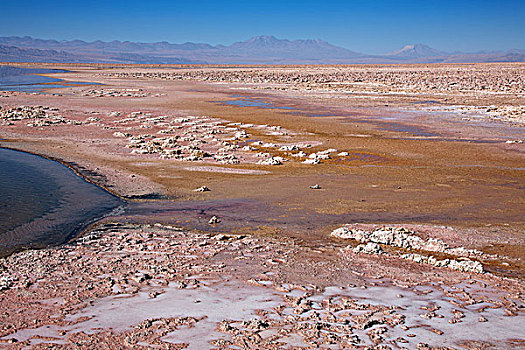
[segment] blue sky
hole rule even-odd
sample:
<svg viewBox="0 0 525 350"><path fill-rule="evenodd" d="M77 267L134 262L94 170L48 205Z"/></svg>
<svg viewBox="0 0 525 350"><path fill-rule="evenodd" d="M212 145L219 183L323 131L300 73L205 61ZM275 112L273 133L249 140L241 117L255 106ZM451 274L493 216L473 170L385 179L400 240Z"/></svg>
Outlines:
<svg viewBox="0 0 525 350"><path fill-rule="evenodd" d="M505 50L514 48L525 49L525 0L505 1L466 0L446 1L387 1L383 0L369 1L294 1L206 1L133 1L86 1L0 0L0 36L28 36L50 39L80 39L88 41L101 40L124 40L148 42L165 41L177 43L189 41L228 45L236 41L242 41L256 35L273 35L279 38L296 39L319 38L355 51L374 54L388 52L410 43L424 43L440 50L450 51Z"/></svg>

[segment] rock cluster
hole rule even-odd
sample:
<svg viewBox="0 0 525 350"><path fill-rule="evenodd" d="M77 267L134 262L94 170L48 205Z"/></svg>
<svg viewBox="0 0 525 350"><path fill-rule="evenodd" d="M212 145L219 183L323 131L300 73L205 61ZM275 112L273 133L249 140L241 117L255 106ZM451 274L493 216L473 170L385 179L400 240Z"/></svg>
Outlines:
<svg viewBox="0 0 525 350"><path fill-rule="evenodd" d="M42 127L54 125L84 125L110 131L114 138L126 140L125 148L131 149L130 154L155 156L161 159L170 159L189 162L214 162L225 164L251 163L267 166L278 166L290 161L302 162L306 164L318 164L329 159L339 160L348 158L349 152L343 152L337 155L335 149L318 150L307 153L308 149L320 145L315 142L266 142L260 139L267 135L274 140L276 134L289 135L294 134L278 125L259 125L235 122L207 116L186 116L156 115L142 111L138 111L125 114L121 112L95 113L86 119L85 112L71 111L69 113L81 113L83 121L65 118L58 114L58 109L41 106L23 106L19 107L0 109L0 120L5 125L14 125L20 122L25 122L27 127ZM254 138L256 132L258 139Z"/></svg>
<svg viewBox="0 0 525 350"><path fill-rule="evenodd" d="M15 122L20 121L26 122L26 125L30 127L43 127L60 124L82 125L82 122L74 120L67 119L58 114L58 109L42 106L19 106L21 107L9 108L0 108L0 120L2 120L2 125L15 125Z"/></svg>
<svg viewBox="0 0 525 350"><path fill-rule="evenodd" d="M247 124L229 122L225 120L206 116L155 116L149 113L138 111L123 117L118 113L111 113L112 121L108 122L97 121L98 125L108 129L114 130L113 137L127 139L126 148L130 148L132 154L155 155L162 159L170 159L193 162L197 161L216 162L225 164L252 163L268 166L277 166L293 160L302 162L306 164L319 164L323 160L348 156L349 152L343 152L343 156L334 155L337 151L333 149L322 150L308 154L306 150L313 147L312 143L305 142L291 143L283 143L265 142L259 139L250 139L255 131L259 134L273 135L277 130L282 133L291 134L280 126ZM148 133L137 133L142 129L148 130Z"/></svg>
<svg viewBox="0 0 525 350"><path fill-rule="evenodd" d="M164 116L153 116L147 113L139 112L134 112L126 118L116 121L120 126L131 125L140 123L139 128L146 129L156 128L156 134L140 134L125 132L115 132L114 135L118 137L126 137L128 141L127 148L131 148L133 154L154 154L163 159L175 159L185 161L214 161L226 164L238 164L242 159L242 152L235 142L247 137L245 131L237 127L224 125L225 121L214 118L188 116L184 117Z"/></svg>
<svg viewBox="0 0 525 350"><path fill-rule="evenodd" d="M312 153L308 155L306 159L301 163L306 164L313 164L313 165L321 163L323 159L324 160L331 159L331 154L337 152L337 150L333 149L328 149L326 150ZM344 153L348 154L348 151Z"/></svg>
<svg viewBox="0 0 525 350"><path fill-rule="evenodd" d="M401 258L421 263L429 264L438 267L446 267L455 270L466 272L483 273L483 265L479 262L468 259L468 257L482 257L484 254L480 251L461 247L453 248L441 240L433 238L426 240L419 236L414 232L402 227L394 228L385 227L371 232L347 227L342 227L332 231L331 236L344 239L351 239L364 244L359 245L352 250L355 253L380 254L384 252L379 244L399 248L406 250L412 250L441 253L449 255L462 257L458 260L452 259L447 259L439 260L432 256L426 256L418 254L404 254L400 255Z"/></svg>
<svg viewBox="0 0 525 350"><path fill-rule="evenodd" d="M419 263L423 263L431 265L438 267L446 267L455 270L465 272L483 273L484 272L482 264L478 261L474 261L464 258L464 260L447 259L439 260L432 256L426 256L418 254L404 254L400 256L404 259L410 260Z"/></svg>
<svg viewBox="0 0 525 350"><path fill-rule="evenodd" d="M523 93L525 89L525 72L523 66L509 65L503 69L496 67L476 65L471 66L413 67L324 67L310 68L288 67L268 69L251 67L230 69L220 68L196 69L182 69L175 72L118 72L105 74L107 76L125 78L173 80L197 80L214 82L246 83L263 85L267 88L279 90L286 89L310 90L314 89L341 92L394 93L422 93L426 92L463 94L476 93L490 94L497 93Z"/></svg>
<svg viewBox="0 0 525 350"><path fill-rule="evenodd" d="M409 250L420 250L443 253L460 256L471 257L478 257L483 255L482 251L462 248L464 247L453 248L441 240L433 238L426 240L417 235L415 232L402 227L394 228L385 227L371 232L357 229L353 229L346 227L342 227L332 231L331 236L346 239L352 239L362 243L366 243L370 242L392 246Z"/></svg>
<svg viewBox="0 0 525 350"><path fill-rule="evenodd" d="M105 97L129 97L138 98L152 96L162 96L159 94L151 94L147 92L143 89L139 88L117 89L106 88L102 89L93 89L82 91L81 96Z"/></svg>
<svg viewBox="0 0 525 350"><path fill-rule="evenodd" d="M282 157L276 156L277 157L272 157L267 159L258 161L257 164L266 165L280 165L284 163L282 162L288 161L288 160Z"/></svg>

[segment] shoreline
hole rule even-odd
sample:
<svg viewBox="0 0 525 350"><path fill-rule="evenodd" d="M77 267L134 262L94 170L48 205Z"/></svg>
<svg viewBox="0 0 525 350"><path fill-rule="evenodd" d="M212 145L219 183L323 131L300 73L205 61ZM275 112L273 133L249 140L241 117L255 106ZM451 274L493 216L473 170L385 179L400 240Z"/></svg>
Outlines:
<svg viewBox="0 0 525 350"><path fill-rule="evenodd" d="M65 167L73 173L73 175L79 178L83 181L94 186L98 189L106 192L106 193L119 200L120 205L96 217L76 223L74 229L64 242L62 238L60 242L44 244L37 242L39 241L32 242L27 246L9 248L4 251L0 252L0 258L5 258L15 253L28 250L41 249L52 247L58 247L63 244L71 241L81 236L90 230L95 225L105 219L112 216L124 208L128 203L122 198L112 193L103 187L99 186L90 179L81 174L68 164L61 160L54 157L51 157L33 152L29 152L11 147L6 147L0 144L0 149L4 149L16 152L19 152L32 155L43 159L55 162ZM28 224L25 221L17 225L13 230L22 225ZM7 233L12 230L5 232Z"/></svg>
<svg viewBox="0 0 525 350"><path fill-rule="evenodd" d="M61 245L69 243L78 239L94 230L105 222L121 215L126 213L126 207L132 202L142 202L144 199L130 198L124 197L114 193L91 179L87 175L80 172L68 162L58 158L32 152L4 146L2 145L0 148L26 153L59 163L72 171L77 176L89 183L101 189L118 198L122 201L124 206L120 206L101 216L82 223L80 228L64 243L51 244L37 247L24 247L11 251L6 254L0 255L0 258L4 258L14 253L28 250L39 249L43 249L53 247L60 247ZM406 226L407 224L393 222L389 223L370 223L356 222L351 224L375 227L382 226ZM137 225L151 225L155 224L155 219L147 215L145 218L146 222L142 223L134 223ZM146 201L154 203L159 201L156 199L145 199ZM433 226L430 224L420 224L423 228ZM518 280L525 280L525 274L522 278L518 277L512 277ZM503 273L500 277L504 277L509 278L508 274ZM114 212L124 210L120 215ZM125 220L123 223L126 224Z"/></svg>
<svg viewBox="0 0 525 350"><path fill-rule="evenodd" d="M34 152L26 150L20 148L5 146L7 145L0 144L1 149L6 149L14 151L21 152L29 154L43 158L48 160L56 162L66 167L71 170L74 174L82 179L87 182L107 192L113 196L117 197L123 201L127 201L128 199L113 191L97 183L92 179L84 174L83 174L74 166L69 162L59 158L41 153ZM5 142L6 140L0 140L0 143L3 141Z"/></svg>

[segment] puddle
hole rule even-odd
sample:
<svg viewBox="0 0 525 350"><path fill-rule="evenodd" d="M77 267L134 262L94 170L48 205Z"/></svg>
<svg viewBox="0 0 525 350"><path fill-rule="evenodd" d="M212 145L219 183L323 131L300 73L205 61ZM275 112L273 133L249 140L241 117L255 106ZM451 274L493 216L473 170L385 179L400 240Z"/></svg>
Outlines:
<svg viewBox="0 0 525 350"><path fill-rule="evenodd" d="M236 100L218 101L212 101L223 105L227 105L239 107L253 107L265 109L273 109L284 110L289 114L302 116L313 117L320 117L337 116L338 114L327 112L315 111L307 110L293 106L288 106L267 101L267 98L257 97L246 95L231 95Z"/></svg>
<svg viewBox="0 0 525 350"><path fill-rule="evenodd" d="M296 109L294 107L277 105L271 102L265 102L262 98L258 98L249 96L239 95L232 95L233 98L237 98L235 100L221 101L213 101L225 105L241 107L253 107L269 109L275 109L292 110Z"/></svg>
<svg viewBox="0 0 525 350"><path fill-rule="evenodd" d="M443 138L441 134L429 131L421 127L394 122L391 120L398 120L399 116L384 117L369 117L372 119L356 118L352 118L348 117L348 113L319 111L313 111L291 106L280 105L270 101L265 98L246 95L237 95L232 95L236 100L220 101L213 101L223 105L227 105L241 107L254 107L266 109L274 109L285 110L289 114L310 117L331 117L340 116L350 123L363 123L374 124L380 130L400 132L408 133L417 137L427 138L435 140L448 141L449 139ZM419 103L433 103L430 101L423 101ZM433 102L438 103L437 100Z"/></svg>

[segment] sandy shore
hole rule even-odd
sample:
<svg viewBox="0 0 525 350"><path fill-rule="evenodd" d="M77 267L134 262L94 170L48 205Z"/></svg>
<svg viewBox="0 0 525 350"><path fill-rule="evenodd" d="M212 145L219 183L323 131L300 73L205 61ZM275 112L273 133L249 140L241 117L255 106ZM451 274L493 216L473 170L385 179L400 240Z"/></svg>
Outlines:
<svg viewBox="0 0 525 350"><path fill-rule="evenodd" d="M86 231L83 236L64 246L18 253L1 260L0 290L1 346L17 348L33 347L92 348L98 345L171 348L385 348L508 348L525 346L518 324L523 323L524 291L524 181L523 64L434 66L320 68L302 67L227 69L223 68L163 69L126 66L121 68L67 67L75 72L55 75L67 80L90 81L105 84L100 86L73 86L44 95L1 92L0 145L57 158L85 177L130 202L126 211ZM368 233L368 238L331 237L332 231L345 225ZM371 234L387 226L407 228L403 240ZM460 82L450 80L455 73Z"/></svg>

